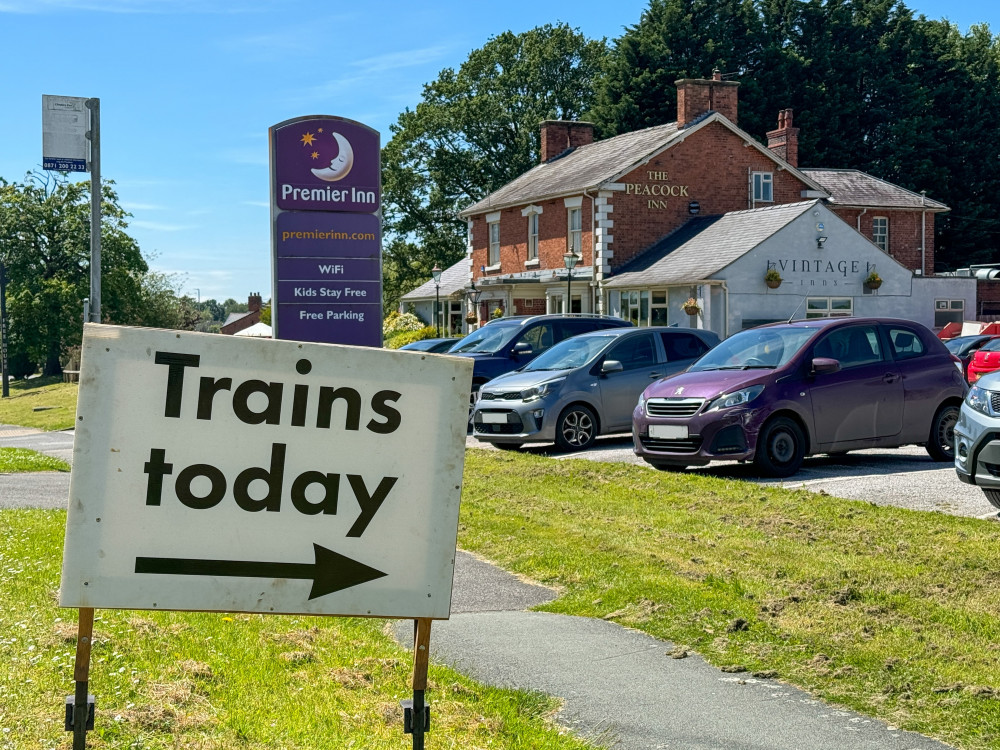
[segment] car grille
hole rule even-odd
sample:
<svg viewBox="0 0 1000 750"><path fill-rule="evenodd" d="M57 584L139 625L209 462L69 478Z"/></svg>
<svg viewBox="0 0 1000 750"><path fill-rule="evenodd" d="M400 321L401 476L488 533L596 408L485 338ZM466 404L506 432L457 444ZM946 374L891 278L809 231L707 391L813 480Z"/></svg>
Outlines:
<svg viewBox="0 0 1000 750"><path fill-rule="evenodd" d="M1000 392L991 392L990 397L990 403L991 413L995 415L1000 413Z"/></svg>
<svg viewBox="0 0 1000 750"><path fill-rule="evenodd" d="M479 397L482 400L521 400L521 391L509 392L497 392L493 393L489 392L481 391Z"/></svg>
<svg viewBox="0 0 1000 750"><path fill-rule="evenodd" d="M506 423L488 423L481 421L481 412L477 410L475 414L473 426L476 433L483 434L519 434L523 429L521 420L517 413L513 412L502 412L492 411L491 413L500 413L505 415L506 419Z"/></svg>
<svg viewBox="0 0 1000 750"><path fill-rule="evenodd" d="M640 440L644 448L654 451L685 454L698 452L702 444L702 440L700 436L683 439L655 439L643 436Z"/></svg>
<svg viewBox="0 0 1000 750"><path fill-rule="evenodd" d="M662 417L685 417L695 415L706 401L700 398L650 398L645 403L645 408L648 415Z"/></svg>

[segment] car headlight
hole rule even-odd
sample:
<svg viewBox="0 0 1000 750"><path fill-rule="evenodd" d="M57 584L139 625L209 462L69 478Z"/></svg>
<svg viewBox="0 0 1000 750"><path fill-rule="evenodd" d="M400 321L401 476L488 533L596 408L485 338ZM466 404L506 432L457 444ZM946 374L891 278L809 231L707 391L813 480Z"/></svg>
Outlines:
<svg viewBox="0 0 1000 750"><path fill-rule="evenodd" d="M991 415L990 405L991 397L991 392L977 385L973 385L970 389L966 397L966 404L972 409L986 415Z"/></svg>
<svg viewBox="0 0 1000 750"><path fill-rule="evenodd" d="M639 396L638 403L638 410L641 415L645 415L645 405L646 399L645 392L641 392Z"/></svg>
<svg viewBox="0 0 1000 750"><path fill-rule="evenodd" d="M566 378L559 378L554 380L548 381L537 386L525 390L521 392L521 397L524 402L529 402L538 400L554 392L557 388Z"/></svg>
<svg viewBox="0 0 1000 750"><path fill-rule="evenodd" d="M710 402L705 411L708 412L728 408L746 405L761 394L764 389L764 385L756 385L722 395Z"/></svg>

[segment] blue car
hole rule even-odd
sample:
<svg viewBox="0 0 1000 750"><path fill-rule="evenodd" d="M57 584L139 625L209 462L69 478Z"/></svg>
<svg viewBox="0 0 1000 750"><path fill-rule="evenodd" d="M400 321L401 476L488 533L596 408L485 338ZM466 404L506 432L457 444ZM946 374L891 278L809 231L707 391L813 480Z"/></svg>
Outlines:
<svg viewBox="0 0 1000 750"><path fill-rule="evenodd" d="M429 338L409 343L398 348L401 350L426 352L430 353L442 353L447 352L460 340L456 338Z"/></svg>

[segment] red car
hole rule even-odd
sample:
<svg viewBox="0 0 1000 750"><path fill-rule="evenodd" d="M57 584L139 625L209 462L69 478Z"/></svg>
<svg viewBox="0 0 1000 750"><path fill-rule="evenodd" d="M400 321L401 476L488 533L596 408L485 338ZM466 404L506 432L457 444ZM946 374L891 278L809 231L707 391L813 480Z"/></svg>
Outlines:
<svg viewBox="0 0 1000 750"><path fill-rule="evenodd" d="M970 384L974 383L984 375L1000 369L1000 338L995 338L983 345L973 356L969 363L967 373L967 379Z"/></svg>

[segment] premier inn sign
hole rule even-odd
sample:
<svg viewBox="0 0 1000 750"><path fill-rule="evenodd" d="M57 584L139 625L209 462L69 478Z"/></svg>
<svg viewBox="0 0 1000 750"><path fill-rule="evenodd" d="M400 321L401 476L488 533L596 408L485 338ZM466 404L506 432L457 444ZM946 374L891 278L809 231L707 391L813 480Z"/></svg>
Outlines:
<svg viewBox="0 0 1000 750"><path fill-rule="evenodd" d="M472 361L387 350L87 324L85 328L60 604L69 607L258 612L420 618L449 617Z"/></svg>

